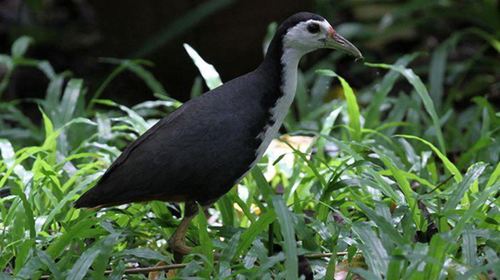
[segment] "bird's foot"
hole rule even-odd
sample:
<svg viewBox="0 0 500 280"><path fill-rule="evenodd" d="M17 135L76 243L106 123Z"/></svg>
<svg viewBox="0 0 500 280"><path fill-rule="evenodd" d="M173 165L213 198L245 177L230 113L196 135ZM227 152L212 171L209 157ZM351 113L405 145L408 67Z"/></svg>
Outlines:
<svg viewBox="0 0 500 280"><path fill-rule="evenodd" d="M186 245L184 241L184 240L172 238L168 240L168 242L169 248L176 253L183 256L187 255L192 252L192 248Z"/></svg>

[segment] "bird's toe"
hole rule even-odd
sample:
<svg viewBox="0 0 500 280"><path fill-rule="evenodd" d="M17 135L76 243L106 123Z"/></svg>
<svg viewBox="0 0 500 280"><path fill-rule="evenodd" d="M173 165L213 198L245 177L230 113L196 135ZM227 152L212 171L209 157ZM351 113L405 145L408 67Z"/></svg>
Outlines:
<svg viewBox="0 0 500 280"><path fill-rule="evenodd" d="M186 245L184 240L174 238L170 238L168 242L169 247L173 252L183 256L187 255L192 252L192 248Z"/></svg>

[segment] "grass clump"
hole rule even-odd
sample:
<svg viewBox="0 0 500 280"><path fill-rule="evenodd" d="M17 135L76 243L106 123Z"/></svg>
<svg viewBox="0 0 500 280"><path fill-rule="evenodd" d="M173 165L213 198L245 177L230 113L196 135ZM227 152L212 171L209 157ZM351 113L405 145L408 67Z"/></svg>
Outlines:
<svg viewBox="0 0 500 280"><path fill-rule="evenodd" d="M405 55L392 64L367 64L354 66L386 72L367 87L355 90L341 77L331 70L332 60L302 73L294 112L288 116L285 125L289 135L273 143L267 155L249 175L210 209L208 219L200 213L188 231L189 243L196 248L174 276L181 278L196 276L221 279L296 279L308 266L318 279L358 275L366 279L482 279L500 274L498 190L500 186L499 113L485 97L475 97L465 111L459 113L442 99L436 107L435 99L425 82L409 67L417 55ZM10 74L18 66L38 67L50 79L45 98L36 101L43 121L41 126L35 124L19 110L19 101L3 102L0 107L0 190L0 272L3 279L37 279L47 274L54 279L120 279L128 268L173 264L173 258L165 243L178 225L178 206L159 202L129 205L101 210L97 212L74 209L71 204L85 190L92 186L127 144L154 124L159 117L173 111L181 103L168 97L161 85L147 69L145 61L106 59L118 66L89 98L84 81L53 70L49 63L23 57L30 40L22 37L14 45L11 54L0 56L0 60ZM146 83L157 98L130 108L102 98L106 86L123 71L132 71ZM218 76L213 72L204 74L209 85L218 86ZM331 99L330 83L342 98ZM129 274L127 279L146 279L145 274ZM9 74L1 82L0 95L8 85ZM396 82L407 84L398 92L393 92ZM220 253L219 261L214 261L213 249ZM193 59L202 59L190 48Z"/></svg>

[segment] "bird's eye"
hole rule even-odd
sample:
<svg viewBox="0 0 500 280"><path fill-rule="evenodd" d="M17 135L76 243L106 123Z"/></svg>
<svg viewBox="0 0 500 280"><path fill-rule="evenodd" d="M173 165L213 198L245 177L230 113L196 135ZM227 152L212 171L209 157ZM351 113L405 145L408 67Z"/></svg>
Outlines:
<svg viewBox="0 0 500 280"><path fill-rule="evenodd" d="M320 31L320 27L318 23L309 23L307 26L307 30L311 33L318 33Z"/></svg>

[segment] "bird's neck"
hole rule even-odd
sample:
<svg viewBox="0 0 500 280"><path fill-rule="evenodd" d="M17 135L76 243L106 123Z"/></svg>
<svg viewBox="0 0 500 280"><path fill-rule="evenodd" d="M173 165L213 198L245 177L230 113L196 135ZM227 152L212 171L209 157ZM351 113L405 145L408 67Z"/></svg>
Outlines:
<svg viewBox="0 0 500 280"><path fill-rule="evenodd" d="M299 51L295 49L283 47L282 40L278 37L273 40L269 46L269 47L263 62L259 67L263 73L268 84L273 86L274 90L265 98L269 98L268 105L274 107L278 101L287 101L285 102L289 107L296 93L298 64L303 54Z"/></svg>
<svg viewBox="0 0 500 280"><path fill-rule="evenodd" d="M265 109L267 113L263 124L263 128L257 137L261 142L256 151L256 157L254 161L251 165L252 166L261 158L271 141L278 133L295 95L297 83L297 69L301 54L291 49L285 49L282 47L281 40L278 41L275 36L268 49L266 56L264 60L257 70L259 76L265 83L267 90L261 93L261 104Z"/></svg>
<svg viewBox="0 0 500 280"><path fill-rule="evenodd" d="M294 49L285 49L282 53L280 60L281 64L281 83L280 90L284 98L291 98L290 103L292 102L296 92L297 82L298 63L303 54Z"/></svg>

